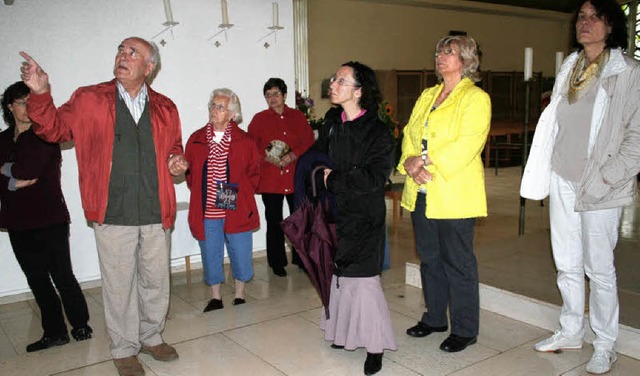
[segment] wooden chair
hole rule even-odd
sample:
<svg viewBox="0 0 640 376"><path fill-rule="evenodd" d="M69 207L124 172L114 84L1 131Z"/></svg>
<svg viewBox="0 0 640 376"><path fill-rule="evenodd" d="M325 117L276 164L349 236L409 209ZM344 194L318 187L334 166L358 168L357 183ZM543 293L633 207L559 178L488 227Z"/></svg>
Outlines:
<svg viewBox="0 0 640 376"><path fill-rule="evenodd" d="M393 217L393 224L394 234L398 233L397 232L398 219L402 216L402 209L400 205L400 201L402 196L402 192L404 187L404 183L393 183L390 179L385 188L385 197L392 199Z"/></svg>

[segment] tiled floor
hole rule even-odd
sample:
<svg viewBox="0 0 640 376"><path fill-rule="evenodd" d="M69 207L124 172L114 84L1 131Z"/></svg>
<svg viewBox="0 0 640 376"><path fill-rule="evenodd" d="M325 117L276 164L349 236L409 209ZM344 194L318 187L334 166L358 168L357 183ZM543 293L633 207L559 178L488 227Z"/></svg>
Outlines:
<svg viewBox="0 0 640 376"><path fill-rule="evenodd" d="M201 312L210 294L210 289L202 284L200 270L193 270L190 284L184 272L173 275L171 305L164 335L166 341L175 345L180 354L180 360L169 363L157 362L147 355L139 355L148 376L161 375L361 375L366 350L348 351L331 349L317 326L322 305L304 273L288 266L289 277L275 277L269 271L264 258L254 260L255 277L247 286L247 305L232 306L233 286L223 286L225 309L205 314ZM591 345L586 345L581 351L567 351L561 354L537 353L531 349L534 342L549 335L549 331L482 310L479 342L461 353L451 354L440 351L438 347L447 334L439 332L421 340L404 335L405 329L415 323L423 311L421 291L404 283L404 262L416 260L409 217L405 212L396 234L390 233L392 249L392 269L383 274L383 283L391 311L399 349L385 354L381 375L585 375L584 366L591 354ZM539 299L558 304L560 299L555 287L553 266L548 245L548 224L546 208L532 202L527 203L527 233L522 239L517 236L518 201L517 186L519 168L506 168L495 177L492 170L487 170L490 216L477 224L476 244L482 282ZM91 314L91 324L95 331L93 339L29 354L25 354L25 345L41 336L38 309L33 301L0 305L0 376L35 375L117 375L109 354L109 342L105 331L100 288L85 290ZM639 278L633 268L639 265L637 225L633 221L634 209L623 225L621 243L617 252L622 316L622 323L639 327L640 295ZM620 355L610 375L636 375L640 373L640 361Z"/></svg>

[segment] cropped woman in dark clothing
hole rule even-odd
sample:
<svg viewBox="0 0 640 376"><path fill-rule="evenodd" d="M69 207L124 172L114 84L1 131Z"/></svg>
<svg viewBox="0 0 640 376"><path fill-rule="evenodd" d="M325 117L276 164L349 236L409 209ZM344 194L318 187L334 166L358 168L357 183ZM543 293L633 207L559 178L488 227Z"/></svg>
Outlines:
<svg viewBox="0 0 640 376"><path fill-rule="evenodd" d="M26 351L31 352L69 343L69 338L62 310L63 306L72 327L71 335L79 341L91 338L92 330L88 325L89 315L85 298L73 273L70 257L69 240L69 215L62 192L60 182L61 153L59 145L47 143L39 139L31 129L31 123L26 110L26 102L30 89L21 81L8 87L2 97L3 117L9 128L0 133L0 227L7 228L14 253L24 273L41 312L41 321L44 333L41 339L27 346ZM52 279L58 291L60 298L51 283Z"/></svg>
<svg viewBox="0 0 640 376"><path fill-rule="evenodd" d="M325 187L334 194L337 204L336 230L338 241L338 247L335 257L329 309L330 319L323 318L321 326L325 333L325 339L333 341L332 347L353 350L359 347L367 348L367 358L364 365L364 373L371 376L382 368L382 356L385 349L396 350L397 346L391 323L389 310L381 287L380 276L382 270L384 250L386 209L384 197L384 185L392 169L392 141L388 130L378 118L377 109L381 98L374 72L367 66L357 62L347 62L341 67L331 81L330 92L331 103L339 106L329 110L325 116L325 123L315 148L327 153L332 161L334 168L324 170Z"/></svg>

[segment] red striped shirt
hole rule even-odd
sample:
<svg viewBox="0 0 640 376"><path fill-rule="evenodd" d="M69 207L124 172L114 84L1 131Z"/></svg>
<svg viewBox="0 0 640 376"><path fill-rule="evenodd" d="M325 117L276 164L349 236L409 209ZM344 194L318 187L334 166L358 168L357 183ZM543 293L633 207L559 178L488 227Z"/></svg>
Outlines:
<svg viewBox="0 0 640 376"><path fill-rule="evenodd" d="M213 124L207 124L206 133L209 146L209 153L207 161L207 166L206 203L204 215L204 219L221 219L225 218L226 210L217 208L215 204L217 196L217 181L227 182L227 162L231 138L231 128L228 123L220 142L215 142Z"/></svg>

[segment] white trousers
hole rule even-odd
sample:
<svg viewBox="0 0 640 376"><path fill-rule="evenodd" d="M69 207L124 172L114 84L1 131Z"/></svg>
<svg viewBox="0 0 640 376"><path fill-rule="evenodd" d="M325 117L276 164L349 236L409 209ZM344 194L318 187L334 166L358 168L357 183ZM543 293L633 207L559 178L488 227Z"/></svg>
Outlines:
<svg viewBox="0 0 640 376"><path fill-rule="evenodd" d="M111 340L110 350L114 359L137 355L141 346L154 346L163 342L161 335L163 331L169 303L170 283L170 231L163 229L161 224L155 224L139 226L101 225L94 223L94 227L102 277L102 291L104 306L106 327Z"/></svg>
<svg viewBox="0 0 640 376"><path fill-rule="evenodd" d="M550 217L552 250L557 272L557 284L562 296L563 302L559 320L562 334L568 337L584 337L585 272L590 281L589 308L589 317L591 328L597 336L593 344L594 349L603 349L612 350L618 335L619 308L613 250L617 242L622 208L617 208L580 212L574 211L577 184L567 181L552 172L550 184Z"/></svg>

